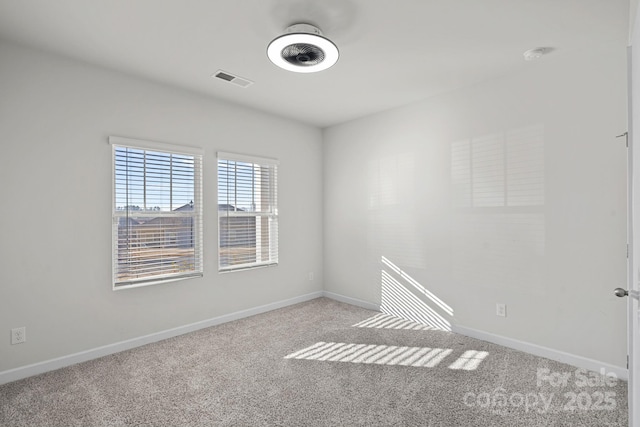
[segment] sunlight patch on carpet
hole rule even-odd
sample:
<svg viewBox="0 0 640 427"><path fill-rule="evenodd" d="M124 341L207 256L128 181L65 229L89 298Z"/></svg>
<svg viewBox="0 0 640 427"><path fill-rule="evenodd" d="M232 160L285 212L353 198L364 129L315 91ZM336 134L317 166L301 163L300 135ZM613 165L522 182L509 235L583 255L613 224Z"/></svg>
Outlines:
<svg viewBox="0 0 640 427"><path fill-rule="evenodd" d="M449 367L449 369L458 370L475 370L480 364L488 355L489 353L485 351L468 350L463 354L453 363Z"/></svg>
<svg viewBox="0 0 640 427"><path fill-rule="evenodd" d="M326 342L319 342L314 345L285 356L285 359L296 359L369 364L421 367L435 367L453 351L449 349L381 345Z"/></svg>
<svg viewBox="0 0 640 427"><path fill-rule="evenodd" d="M416 330L434 330L438 329L428 325L422 324L409 320L401 318L384 313L379 313L374 316L357 323L352 326L355 327L366 328L389 329Z"/></svg>

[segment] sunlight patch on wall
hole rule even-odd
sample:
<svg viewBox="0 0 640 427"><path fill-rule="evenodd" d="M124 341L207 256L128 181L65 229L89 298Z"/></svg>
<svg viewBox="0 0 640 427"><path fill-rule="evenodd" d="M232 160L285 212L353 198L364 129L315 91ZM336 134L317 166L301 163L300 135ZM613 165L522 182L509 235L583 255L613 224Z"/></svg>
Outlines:
<svg viewBox="0 0 640 427"><path fill-rule="evenodd" d="M405 282L418 292L426 297L449 316L453 316L453 309L442 300L428 290L417 281L384 256L381 259L382 264L390 269L400 277Z"/></svg>
<svg viewBox="0 0 640 427"><path fill-rule="evenodd" d="M392 346L384 345L323 342L319 343L286 356L285 359L297 359L370 364L421 367L435 367L453 351L449 349L418 347Z"/></svg>
<svg viewBox="0 0 640 427"><path fill-rule="evenodd" d="M451 331L451 324L450 320L453 315L452 308L392 262L384 256L380 259L382 264L381 277L381 302L380 311L386 314L418 323L439 330Z"/></svg>
<svg viewBox="0 0 640 427"><path fill-rule="evenodd" d="M542 124L525 128L457 141L451 144L451 175L455 207L459 208L480 207L531 206L542 206L545 202L544 131Z"/></svg>

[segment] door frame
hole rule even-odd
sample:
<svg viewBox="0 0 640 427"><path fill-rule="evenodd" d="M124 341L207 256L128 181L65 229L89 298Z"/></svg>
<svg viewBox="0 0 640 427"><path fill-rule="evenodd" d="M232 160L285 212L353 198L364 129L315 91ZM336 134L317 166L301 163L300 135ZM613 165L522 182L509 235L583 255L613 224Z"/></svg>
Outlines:
<svg viewBox="0 0 640 427"><path fill-rule="evenodd" d="M634 64L634 60L640 60L640 55L637 55L638 59L634 59L633 44L627 48L628 131L627 135L628 151L628 169L627 173L628 191L628 276L627 290L632 291L638 291L640 260L640 235L635 236L636 232L640 233L640 176L636 176L635 171L640 171L640 150L636 153L634 147L636 141L640 147L640 142L635 140L633 106L640 106L640 86L635 90L633 82L640 82L640 63ZM640 325L638 300L630 296L627 299L628 339L628 387L629 425L633 427L640 427L640 405L637 401L640 396ZM637 41L640 46L640 33ZM639 206L634 206L637 202Z"/></svg>

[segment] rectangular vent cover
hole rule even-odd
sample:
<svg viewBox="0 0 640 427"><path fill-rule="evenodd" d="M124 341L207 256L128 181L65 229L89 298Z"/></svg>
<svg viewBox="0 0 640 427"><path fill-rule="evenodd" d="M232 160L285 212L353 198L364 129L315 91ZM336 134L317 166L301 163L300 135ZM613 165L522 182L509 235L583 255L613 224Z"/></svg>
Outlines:
<svg viewBox="0 0 640 427"><path fill-rule="evenodd" d="M245 88L253 84L254 82L222 70L218 70L213 76L220 79L227 81L232 84Z"/></svg>

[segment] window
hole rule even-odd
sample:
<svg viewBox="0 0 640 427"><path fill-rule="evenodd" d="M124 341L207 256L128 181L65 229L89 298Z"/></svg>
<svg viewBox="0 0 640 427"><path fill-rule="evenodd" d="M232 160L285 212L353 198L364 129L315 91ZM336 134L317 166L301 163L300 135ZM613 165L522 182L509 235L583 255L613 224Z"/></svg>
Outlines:
<svg viewBox="0 0 640 427"><path fill-rule="evenodd" d="M218 153L218 191L219 245L219 271L228 271L277 264L278 260L277 160L261 158L225 153Z"/></svg>
<svg viewBox="0 0 640 427"><path fill-rule="evenodd" d="M112 232L113 236L113 289L119 289L160 283L192 277L202 276L202 211L201 194L202 152L197 149L116 137L109 137L113 150L114 191Z"/></svg>

